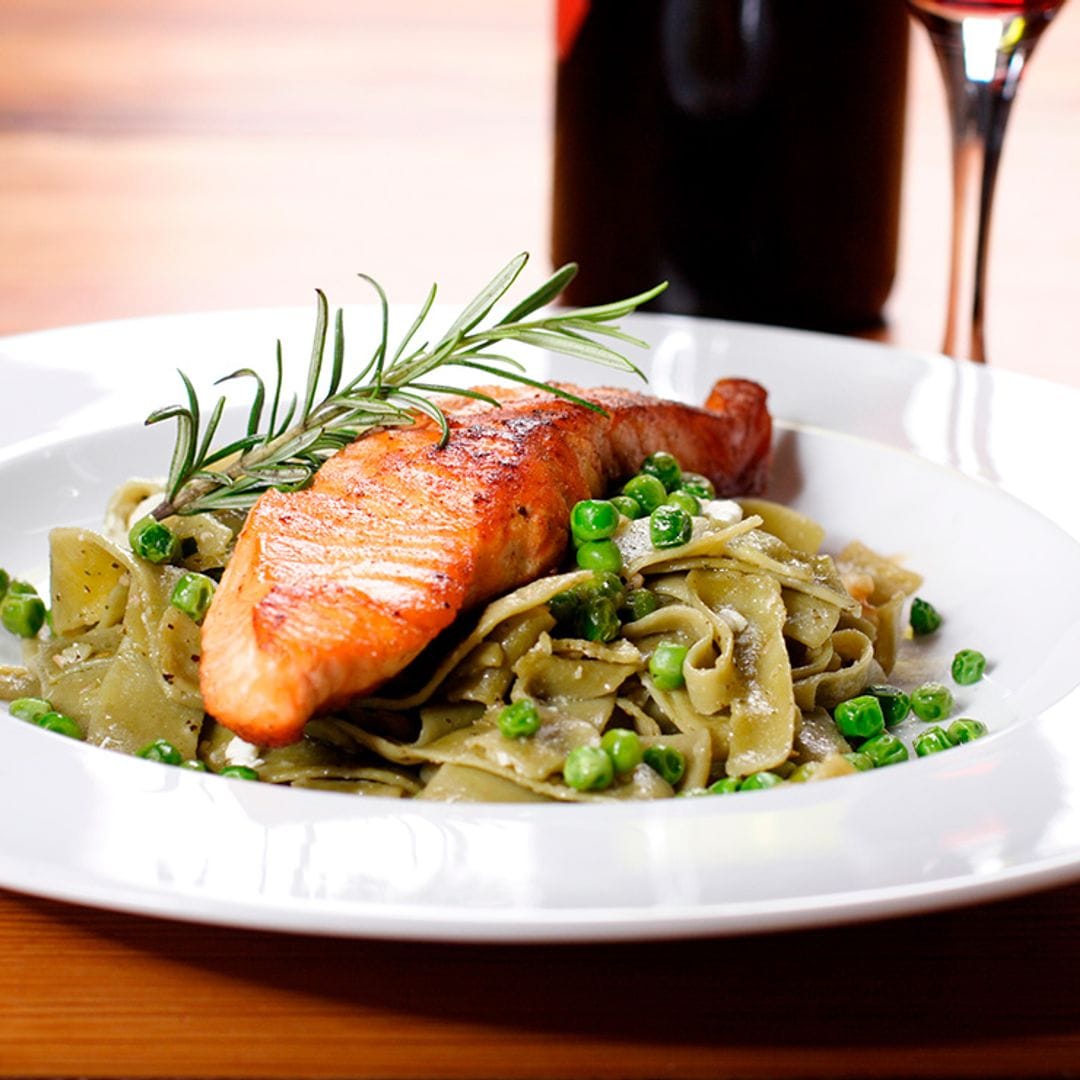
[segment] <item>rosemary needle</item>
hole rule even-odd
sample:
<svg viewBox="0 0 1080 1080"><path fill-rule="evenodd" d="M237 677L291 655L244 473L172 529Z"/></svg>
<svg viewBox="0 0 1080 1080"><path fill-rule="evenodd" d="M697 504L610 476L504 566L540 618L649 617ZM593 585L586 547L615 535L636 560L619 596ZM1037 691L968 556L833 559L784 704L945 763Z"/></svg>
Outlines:
<svg viewBox="0 0 1080 1080"><path fill-rule="evenodd" d="M221 395L206 415L190 379L180 371L188 402L154 411L145 422L176 421L176 438L163 501L152 511L155 518L228 509L247 510L266 489L297 490L306 486L325 459L363 435L379 428L411 424L419 413L438 423L444 442L449 435L448 421L431 394L448 393L488 400L481 392L439 384L428 377L441 368L462 367L537 387L597 411L599 407L567 391L530 378L520 363L499 351L505 342L515 342L642 374L633 363L601 338L646 348L646 343L620 330L614 322L664 291L664 284L623 301L528 318L557 297L577 272L576 264L566 264L497 321L482 325L517 279L529 257L523 252L510 261L468 305L434 344L413 344L434 303L437 289L433 285L414 321L391 354L389 338L389 306L383 289L374 279L360 275L376 291L381 314L381 335L369 360L355 376L345 382L343 317L340 308L334 316L329 364L326 346L331 330L327 297L318 290L316 325L303 395L285 400L282 349L278 341L273 389L269 396L264 380L252 369L237 370L218 382L249 378L255 383L244 436L219 447L213 444L227 401Z"/></svg>

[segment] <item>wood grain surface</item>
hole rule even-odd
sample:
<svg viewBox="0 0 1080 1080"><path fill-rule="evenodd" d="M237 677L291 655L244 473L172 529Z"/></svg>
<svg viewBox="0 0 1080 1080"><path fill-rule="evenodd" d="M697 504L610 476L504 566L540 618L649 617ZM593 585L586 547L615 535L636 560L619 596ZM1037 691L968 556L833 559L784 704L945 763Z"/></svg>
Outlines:
<svg viewBox="0 0 1080 1080"><path fill-rule="evenodd" d="M326 940L182 925L113 915L11 896L0 907L0 935L7 958L0 972L0 1059L5 1075L295 1077L749 1077L1068 1076L1080 1071L1080 1039L1075 972L1080 961L1080 889L1072 888L935 915L802 933L701 941L594 946L490 947Z"/></svg>
<svg viewBox="0 0 1080 1080"><path fill-rule="evenodd" d="M343 303L363 299L355 271L372 272L398 300L417 300L436 277L446 299L460 300L518 248L547 266L552 54L551 13L547 2L289 0L0 0L0 333L160 312L306 303L318 285ZM47 1077L740 1077L1065 1076L1080 1072L1080 885L1016 899L902 920L758 937L596 947L488 947L328 940L163 922L0 892L0 1075ZM1007 143L995 231L990 338L994 364L1080 385L1074 322L1080 300L1080 9L1069 3L1034 57ZM947 143L938 75L924 41L914 39L901 272L881 337L912 348L935 350L941 328L948 218Z"/></svg>

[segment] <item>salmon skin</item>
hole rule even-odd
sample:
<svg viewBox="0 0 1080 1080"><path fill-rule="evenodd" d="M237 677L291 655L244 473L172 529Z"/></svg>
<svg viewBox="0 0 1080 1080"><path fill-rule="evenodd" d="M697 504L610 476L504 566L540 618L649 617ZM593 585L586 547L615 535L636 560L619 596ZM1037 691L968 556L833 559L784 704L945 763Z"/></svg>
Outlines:
<svg viewBox="0 0 1080 1080"><path fill-rule="evenodd" d="M311 716L372 691L405 668L459 613L556 569L569 543L569 510L581 499L602 496L618 480L635 473L648 453L667 449L689 470L709 476L721 496L758 492L766 481L772 426L763 389L750 381L730 379L717 383L703 409L618 389L565 388L602 406L607 416L532 388L487 388L500 406L460 397L444 403L451 435L443 447L437 425L423 416L414 425L368 434L326 461L307 490L292 493L266 492L251 510L202 628L201 689L208 714L249 742L269 747L297 741Z"/></svg>

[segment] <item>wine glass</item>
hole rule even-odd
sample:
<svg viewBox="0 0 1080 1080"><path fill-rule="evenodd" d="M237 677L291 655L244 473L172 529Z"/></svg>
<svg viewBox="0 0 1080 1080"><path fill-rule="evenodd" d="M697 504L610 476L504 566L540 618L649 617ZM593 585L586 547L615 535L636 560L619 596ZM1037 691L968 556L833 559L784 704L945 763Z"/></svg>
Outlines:
<svg viewBox="0 0 1080 1080"><path fill-rule="evenodd" d="M906 0L910 11L928 31L944 77L951 127L953 164L953 220L948 305L943 350L948 355L986 361L985 322L988 246L994 189L1004 135L1010 111L1027 59L1064 0Z"/></svg>

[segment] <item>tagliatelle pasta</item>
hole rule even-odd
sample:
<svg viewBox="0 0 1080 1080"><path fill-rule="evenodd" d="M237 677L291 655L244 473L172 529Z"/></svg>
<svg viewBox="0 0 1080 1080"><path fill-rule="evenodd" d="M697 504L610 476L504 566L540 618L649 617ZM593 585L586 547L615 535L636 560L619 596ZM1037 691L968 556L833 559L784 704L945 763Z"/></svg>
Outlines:
<svg viewBox="0 0 1080 1080"><path fill-rule="evenodd" d="M116 540L82 529L56 529L51 536L53 634L27 644L27 670L20 682L75 719L90 742L129 753L164 738L185 758L201 760L213 771L244 764L272 783L399 797L491 801L651 799L700 790L720 778L784 771L815 761L815 778L853 771L844 754L851 750L828 711L885 677L895 660L901 611L920 578L857 543L833 557L820 552L825 533L819 524L779 504L752 499L707 504L686 544L659 550L642 539L647 521L624 521L615 539L623 553L627 585L650 590L656 609L624 622L613 641L585 640L558 620L556 599L594 580L588 569L540 579L496 600L430 647L391 687L309 722L301 743L271 751L250 745L204 716L198 688L199 626L169 603L170 591L186 568L212 573L226 563L240 517L208 514L181 520L182 535L191 538L188 566L157 566L137 558ZM642 764L600 791L582 790L566 782L565 763L575 748L594 746L613 728L634 731L642 747L676 750L686 766L675 779ZM114 536L123 535L154 487L133 482L118 493L107 516ZM666 689L650 670L650 661L662 641L685 649L682 685ZM507 703L535 702L539 728L528 738L508 738L497 721Z"/></svg>
<svg viewBox="0 0 1080 1080"><path fill-rule="evenodd" d="M38 681L41 696L81 725L89 742L132 754L154 738L166 738L186 757L194 757L204 716L198 688L199 627L169 604L170 590L182 571L173 567L156 567L137 558L103 536L85 529L54 529L50 539L53 635L31 641L26 647L28 666Z"/></svg>

